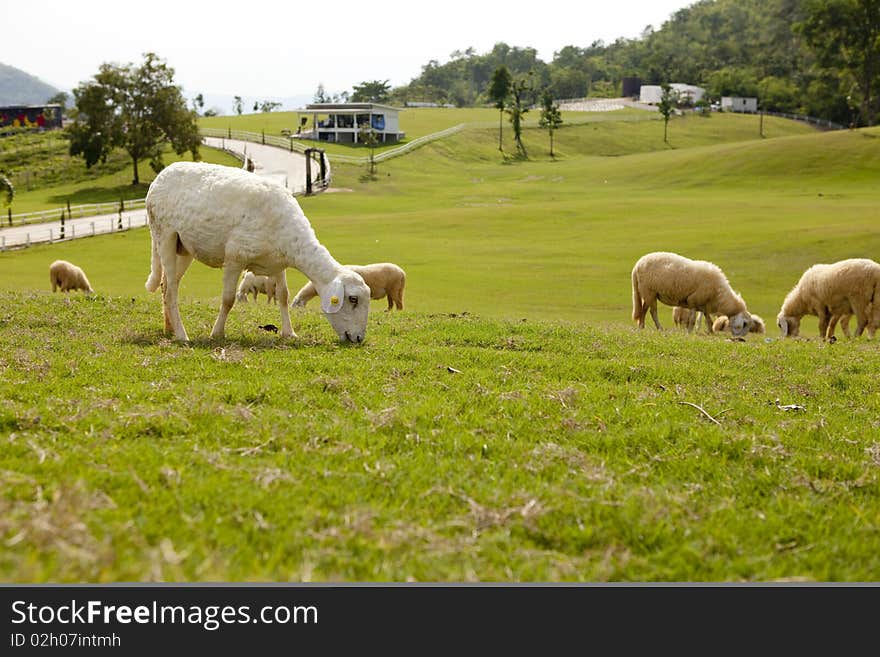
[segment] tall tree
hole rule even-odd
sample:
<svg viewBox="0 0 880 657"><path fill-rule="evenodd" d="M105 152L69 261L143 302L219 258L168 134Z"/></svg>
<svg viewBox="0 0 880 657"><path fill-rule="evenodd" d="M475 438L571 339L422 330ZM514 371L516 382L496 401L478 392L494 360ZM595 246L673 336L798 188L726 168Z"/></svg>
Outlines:
<svg viewBox="0 0 880 657"><path fill-rule="evenodd" d="M331 98L327 94L324 87L323 83L319 83L316 92L313 97L313 102L317 104L327 103L331 101Z"/></svg>
<svg viewBox="0 0 880 657"><path fill-rule="evenodd" d="M880 0L813 0L808 3L805 19L798 25L821 66L839 70L851 79L857 91L861 122L868 125L875 125L879 110L877 89L880 84Z"/></svg>
<svg viewBox="0 0 880 657"><path fill-rule="evenodd" d="M5 204L10 205L14 199L15 191L13 184L9 178L0 171L0 194L5 195Z"/></svg>
<svg viewBox="0 0 880 657"><path fill-rule="evenodd" d="M236 95L233 99L233 111L238 115L242 115L243 111L243 100L241 96Z"/></svg>
<svg viewBox="0 0 880 657"><path fill-rule="evenodd" d="M668 124L677 104L678 95L667 82L661 85L662 92L660 101L658 104L658 110L664 120L664 143L668 143Z"/></svg>
<svg viewBox="0 0 880 657"><path fill-rule="evenodd" d="M549 90L545 90L542 94L542 102L541 115L539 121L539 126L548 130L550 141L550 156L554 158L553 141L554 131L559 128L563 122L560 110L559 105L555 103L553 95Z"/></svg>
<svg viewBox="0 0 880 657"><path fill-rule="evenodd" d="M524 115L528 112L527 99L532 92L531 75L527 76L521 76L513 80L511 84L509 98L506 110L514 132L514 137L517 149L517 155L525 159L529 157L522 141L522 122Z"/></svg>
<svg viewBox="0 0 880 657"><path fill-rule="evenodd" d="M384 103L388 100L391 88L390 89L389 80L380 81L380 80L364 81L363 83L353 86L353 92L350 97L352 102Z"/></svg>
<svg viewBox="0 0 880 657"><path fill-rule="evenodd" d="M133 169L133 184L139 184L138 161L149 157L151 168L158 173L164 166L162 151L168 142L179 155L189 150L197 160L200 140L195 112L188 109L180 87L173 84L174 71L154 53L146 53L140 66L103 64L92 80L80 84L73 92L76 100L76 112L73 123L68 129L71 155L83 157L87 167L104 160L113 148L122 147L131 157Z"/></svg>
<svg viewBox="0 0 880 657"><path fill-rule="evenodd" d="M499 109L499 150L503 152L503 117L512 82L512 78L510 73L506 66L502 65L497 68L493 74L488 91L488 96L492 101L495 108Z"/></svg>

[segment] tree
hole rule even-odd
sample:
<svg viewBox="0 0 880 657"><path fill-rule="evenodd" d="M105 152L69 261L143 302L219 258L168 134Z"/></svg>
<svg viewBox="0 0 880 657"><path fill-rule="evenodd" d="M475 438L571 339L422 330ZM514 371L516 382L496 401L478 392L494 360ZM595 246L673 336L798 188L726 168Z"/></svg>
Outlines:
<svg viewBox="0 0 880 657"><path fill-rule="evenodd" d="M549 90L545 90L542 95L542 106L539 127L548 129L550 141L550 156L554 158L553 143L553 137L554 131L560 127L563 122L559 106L554 101L553 95Z"/></svg>
<svg viewBox="0 0 880 657"><path fill-rule="evenodd" d="M158 173L164 166L162 155L165 144L169 142L177 154L191 151L193 159L198 159L200 139L195 112L188 109L180 87L173 84L174 70L167 66L155 53L146 53L142 64L138 67L104 63L92 80L80 84L73 92L77 107L73 124L68 128L67 135L70 140L70 155L83 157L87 168L99 161L104 161L112 149L121 147L130 155L133 167L133 184L139 184L138 161L149 156L151 168Z"/></svg>
<svg viewBox="0 0 880 657"><path fill-rule="evenodd" d="M47 100L47 104L57 104L61 106L61 111L62 115L66 114L67 106L69 99L69 95L65 92L62 91L57 93L51 97Z"/></svg>
<svg viewBox="0 0 880 657"><path fill-rule="evenodd" d="M350 97L352 102L362 102L379 103L386 102L389 96L391 88L388 80L381 81L377 80L367 81L353 86L353 92Z"/></svg>
<svg viewBox="0 0 880 657"><path fill-rule="evenodd" d="M510 73L506 66L502 65L495 69L488 91L488 96L492 101L495 108L499 109L499 150L503 152L503 120L504 112L510 91L512 80Z"/></svg>
<svg viewBox="0 0 880 657"><path fill-rule="evenodd" d="M318 87L315 94L313 98L313 102L317 104L321 104L330 102L331 98L327 94L324 87L323 83L319 83Z"/></svg>
<svg viewBox="0 0 880 657"><path fill-rule="evenodd" d="M658 104L658 110L664 120L664 143L668 143L668 122L675 109L677 102L677 94L668 83L661 84L662 93L660 102Z"/></svg>
<svg viewBox="0 0 880 657"><path fill-rule="evenodd" d="M0 194L5 195L5 204L10 205L14 199L15 191L13 184L9 178L1 172L0 174Z"/></svg>
<svg viewBox="0 0 880 657"><path fill-rule="evenodd" d="M233 101L233 111L238 115L242 115L243 111L243 100L241 96L235 95Z"/></svg>
<svg viewBox="0 0 880 657"><path fill-rule="evenodd" d="M840 70L853 81L855 87L861 120L868 125L875 125L879 110L877 89L880 84L880 0L813 0L807 4L807 16L798 26L821 66Z"/></svg>
<svg viewBox="0 0 880 657"><path fill-rule="evenodd" d="M369 125L364 125L358 132L358 140L370 149L369 161L370 169L370 175L375 175L375 168L374 151L379 142L375 130Z"/></svg>
<svg viewBox="0 0 880 657"><path fill-rule="evenodd" d="M204 97L202 93L198 93L193 99L193 107L197 114L204 107Z"/></svg>
<svg viewBox="0 0 880 657"><path fill-rule="evenodd" d="M511 84L509 98L506 110L514 132L514 137L517 149L517 155L522 158L527 159L528 157L526 150L521 138L522 126L522 121L525 114L529 111L526 103L528 95L532 92L531 83L531 75L527 76L522 76L514 80Z"/></svg>
<svg viewBox="0 0 880 657"><path fill-rule="evenodd" d="M275 109L282 106L282 102L271 101L265 100L260 103L259 107L261 112L268 113L272 112Z"/></svg>

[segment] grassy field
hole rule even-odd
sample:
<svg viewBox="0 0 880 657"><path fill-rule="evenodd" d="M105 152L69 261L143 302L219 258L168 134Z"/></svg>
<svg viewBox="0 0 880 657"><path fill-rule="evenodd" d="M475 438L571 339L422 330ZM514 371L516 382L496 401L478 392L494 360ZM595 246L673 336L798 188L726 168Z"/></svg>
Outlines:
<svg viewBox="0 0 880 657"><path fill-rule="evenodd" d="M334 192L300 200L320 239L341 262L395 261L409 272L405 312L383 313L375 301L365 347L343 348L314 304L293 316L299 339L285 342L256 328L279 317L266 302L236 305L222 343L207 340L219 304L220 272L195 263L182 282L182 316L193 342L183 347L163 338L160 299L142 289L149 267L149 234L144 230L0 254L0 366L3 370L0 520L0 578L7 581L274 580L399 581L764 581L768 580L873 581L880 579L880 393L875 385L880 356L876 341L780 340L773 321L783 297L809 263L859 256L876 257L880 129L818 133L789 122L767 122L768 139L753 139L755 117L674 120L667 145L657 122L569 126L557 133L558 158L549 158L544 132L526 131L530 162L501 157L493 128L475 128L381 165L372 179L359 167L334 165ZM768 321L769 334L734 343L722 337L636 330L630 320L629 271L640 254L661 248L718 262L750 307ZM49 294L46 268L59 256L84 266L99 294L93 298ZM805 336L815 335L815 320L804 323ZM291 288L305 280L291 269Z"/></svg>

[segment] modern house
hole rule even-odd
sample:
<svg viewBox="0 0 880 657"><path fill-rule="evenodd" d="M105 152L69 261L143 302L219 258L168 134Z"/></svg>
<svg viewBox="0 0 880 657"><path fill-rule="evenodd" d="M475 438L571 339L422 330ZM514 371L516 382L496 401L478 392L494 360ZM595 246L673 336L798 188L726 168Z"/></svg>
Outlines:
<svg viewBox="0 0 880 657"><path fill-rule="evenodd" d="M373 103L318 103L307 105L305 109L299 111L301 123L299 134L301 138L340 143L358 143L361 139L358 133L368 127L372 129L380 142L395 142L403 139L405 135L399 128L399 114L402 109Z"/></svg>
<svg viewBox="0 0 880 657"><path fill-rule="evenodd" d="M758 110L756 97L721 97L721 109L725 111L751 113L756 113Z"/></svg>

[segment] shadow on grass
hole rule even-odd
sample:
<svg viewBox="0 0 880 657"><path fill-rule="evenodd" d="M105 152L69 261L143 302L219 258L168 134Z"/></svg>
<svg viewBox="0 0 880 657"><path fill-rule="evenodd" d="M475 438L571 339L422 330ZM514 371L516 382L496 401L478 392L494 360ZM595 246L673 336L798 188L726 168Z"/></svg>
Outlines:
<svg viewBox="0 0 880 657"><path fill-rule="evenodd" d="M233 338L227 337L219 340L215 340L207 336L199 336L191 339L185 343L180 343L164 333L161 329L147 331L133 332L123 336L119 341L123 344L140 347L157 346L176 346L195 350L211 352L226 348L237 348L242 350L257 351L325 347L330 348L351 346L336 340L315 338L311 336L305 336L301 334L293 338L283 338L274 334L270 334L254 336L237 336Z"/></svg>
<svg viewBox="0 0 880 657"><path fill-rule="evenodd" d="M124 184L111 187L92 187L82 188L67 194L58 194L48 197L48 201L53 204L64 205L68 201L73 205L96 203L118 202L120 199L129 200L144 198L149 187L149 183L139 183L138 185Z"/></svg>

